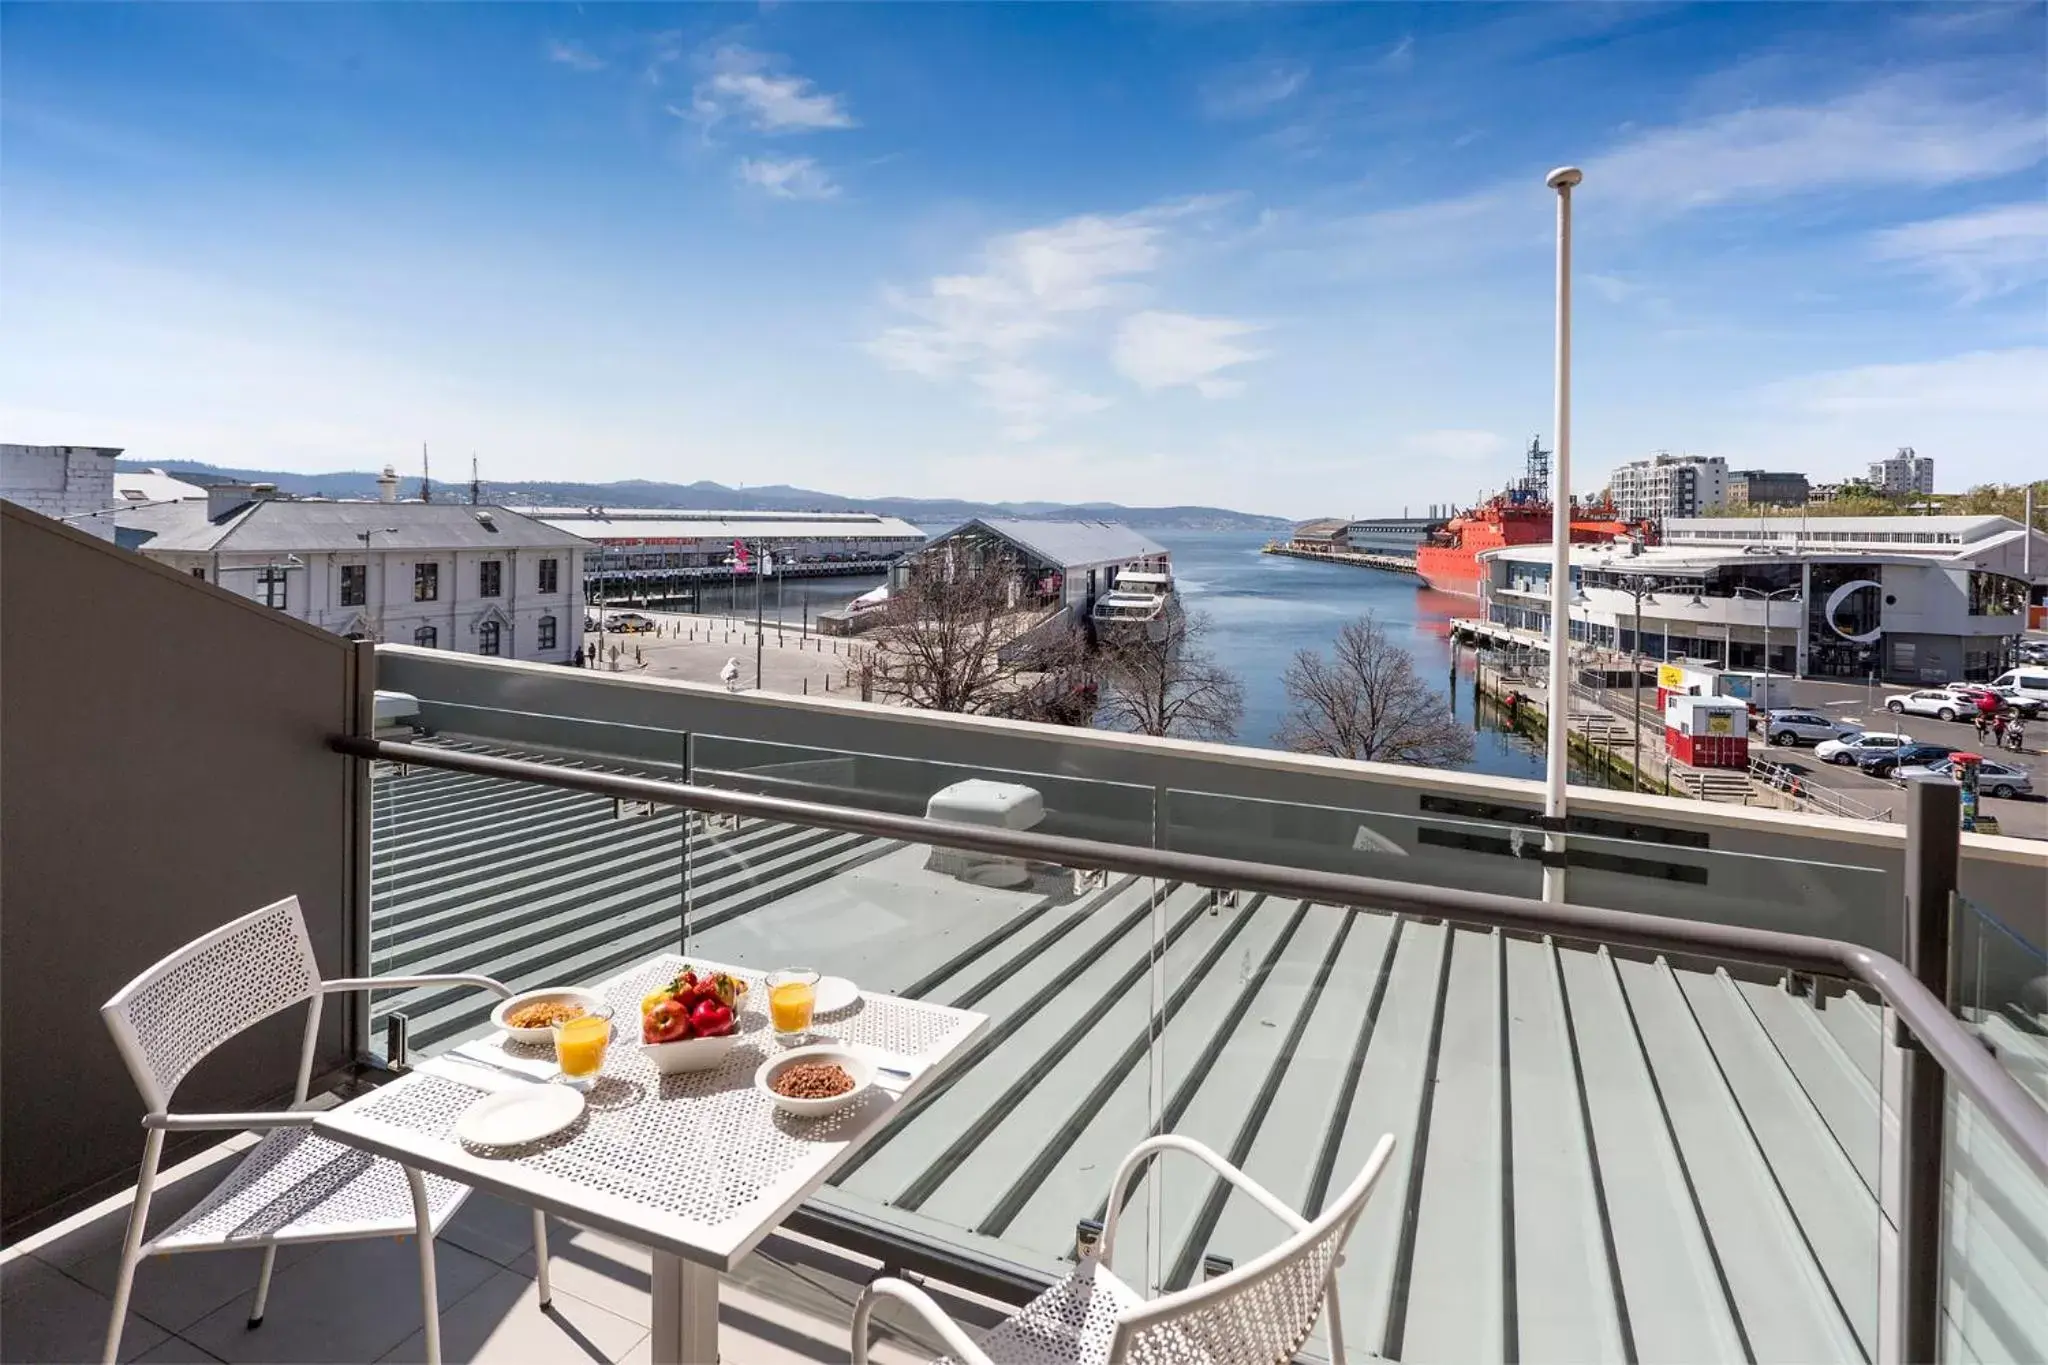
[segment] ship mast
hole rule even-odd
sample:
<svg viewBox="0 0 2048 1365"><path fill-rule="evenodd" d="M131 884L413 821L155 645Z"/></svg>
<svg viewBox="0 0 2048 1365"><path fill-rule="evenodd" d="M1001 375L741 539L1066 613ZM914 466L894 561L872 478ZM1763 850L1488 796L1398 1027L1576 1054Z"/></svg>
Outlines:
<svg viewBox="0 0 2048 1365"><path fill-rule="evenodd" d="M1527 492L1541 496L1547 494L1550 477L1552 452L1541 447L1539 437L1533 435L1526 455L1525 472L1521 487Z"/></svg>

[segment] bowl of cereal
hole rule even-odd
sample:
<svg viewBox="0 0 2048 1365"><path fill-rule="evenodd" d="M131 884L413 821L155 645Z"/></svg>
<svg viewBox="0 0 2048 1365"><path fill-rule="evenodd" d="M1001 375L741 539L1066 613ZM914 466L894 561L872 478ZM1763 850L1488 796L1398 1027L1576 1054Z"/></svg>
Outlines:
<svg viewBox="0 0 2048 1365"><path fill-rule="evenodd" d="M552 1046L552 1030L555 1023L597 1011L604 1003L602 997L592 991L569 986L526 991L501 1001L492 1011L491 1023L506 1032L511 1040L527 1044Z"/></svg>
<svg viewBox="0 0 2048 1365"><path fill-rule="evenodd" d="M827 1044L795 1048L764 1061L755 1074L755 1085L782 1111L798 1117L813 1118L831 1114L855 1102L873 1084L874 1066L841 1046Z"/></svg>

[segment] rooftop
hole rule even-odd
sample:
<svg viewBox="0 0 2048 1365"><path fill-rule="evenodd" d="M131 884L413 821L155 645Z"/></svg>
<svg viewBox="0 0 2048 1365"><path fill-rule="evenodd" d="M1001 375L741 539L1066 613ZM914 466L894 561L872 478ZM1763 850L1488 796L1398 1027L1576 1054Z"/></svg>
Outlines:
<svg viewBox="0 0 2048 1365"><path fill-rule="evenodd" d="M533 507L521 509L526 515L594 541L694 539L724 540L867 539L902 539L923 542L924 532L904 519L863 512L803 513L660 509L568 509Z"/></svg>
<svg viewBox="0 0 2048 1365"><path fill-rule="evenodd" d="M235 553L362 551L361 532L373 532L375 549L406 551L500 548L574 548L588 543L575 535L505 508L447 504L319 501L268 498L246 503L216 519L209 519L203 500L118 514L117 526L155 533L145 543L148 550Z"/></svg>
<svg viewBox="0 0 2048 1365"><path fill-rule="evenodd" d="M928 847L759 821L690 832L680 812L620 825L610 799L419 768L379 779L375 943L379 973L482 969L518 986L591 979L665 948L683 923L690 952L741 965L771 965L792 941L809 945L809 965L876 989L990 1013L995 1024L974 1055L841 1173L832 1203L970 1249L1055 1271L1107 1173L1148 1127L1148 1088L1163 1085L1165 1127L1210 1143L1290 1203L1311 1209L1384 1129L1406 1155L1366 1211L1339 1282L1352 1339L1391 1358L1422 1360L1761 1358L1852 1361L1876 1357L1879 1147L1897 1115L1883 1092L1881 1011L1854 992L1804 1000L1775 974L1669 961L1416 919L1125 877L1081 893L1063 869L1039 868L1016 889L978 888L933 867ZM1211 1253L1244 1263L1270 1242L1269 1229L1242 1200L1180 1193L1166 1211L1155 1253L1165 1285L1187 1283ZM416 1046L443 1048L486 1027L473 999L418 990L381 1006L409 1013ZM1990 1020L2048 1096L2048 1019ZM2048 1194L2033 1189L2001 1217L2002 1236L2048 1229ZM2021 1358L2048 1353L2048 1331L2015 1323L1996 1346ZM1146 1065L1156 1000L1163 1076ZM1146 969L1155 942L1165 954L1157 997ZM503 747L451 739L458 750L504 753Z"/></svg>
<svg viewBox="0 0 2048 1365"><path fill-rule="evenodd" d="M1119 523L1092 521L1046 521L1006 518L976 518L933 538L935 543L980 528L1013 543L1047 563L1076 568L1168 555L1166 548L1139 532Z"/></svg>

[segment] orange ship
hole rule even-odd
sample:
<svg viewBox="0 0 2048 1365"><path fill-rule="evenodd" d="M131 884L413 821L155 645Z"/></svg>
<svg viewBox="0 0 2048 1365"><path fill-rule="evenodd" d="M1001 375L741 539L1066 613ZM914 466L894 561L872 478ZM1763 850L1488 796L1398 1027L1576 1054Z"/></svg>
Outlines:
<svg viewBox="0 0 2048 1365"><path fill-rule="evenodd" d="M1550 542L1552 527L1552 507L1547 495L1550 453L1532 439L1525 477L1481 506L1458 515L1416 550L1416 573L1428 588L1479 599L1483 570L1476 556L1482 551L1508 546ZM1607 544L1619 536L1638 536L1649 542L1652 538L1647 524L1625 522L1610 502L1574 503L1570 536L1574 544Z"/></svg>

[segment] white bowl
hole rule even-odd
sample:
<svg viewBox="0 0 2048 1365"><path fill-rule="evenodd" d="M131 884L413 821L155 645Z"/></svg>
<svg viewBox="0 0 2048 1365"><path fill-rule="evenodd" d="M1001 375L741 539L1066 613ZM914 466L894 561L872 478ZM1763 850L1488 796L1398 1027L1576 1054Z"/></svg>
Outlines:
<svg viewBox="0 0 2048 1365"><path fill-rule="evenodd" d="M794 1116L810 1118L831 1114L851 1104L861 1097L873 1083L875 1069L871 1063L837 1045L825 1044L792 1049L771 1058L756 1069L755 1084L777 1107ZM823 1098L798 1098L781 1095L772 1089L772 1081L787 1067L802 1062L838 1064L854 1081L852 1088L839 1095Z"/></svg>
<svg viewBox="0 0 2048 1365"><path fill-rule="evenodd" d="M736 1028L732 1033L708 1038L695 1037L664 1043L639 1043L641 1052L663 1075L711 1070L720 1065L740 1037Z"/></svg>
<svg viewBox="0 0 2048 1365"><path fill-rule="evenodd" d="M592 991L571 987L558 987L533 990L515 995L499 1003L492 1011L491 1020L494 1026L504 1030L512 1040L527 1044L552 1045L552 1030L548 1028L519 1028L511 1026L507 1021L509 1015L530 1004L552 1001L565 1001L581 1005L586 1012L595 1013L605 1006L604 998Z"/></svg>

